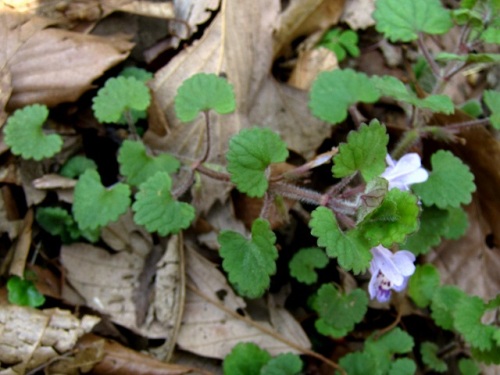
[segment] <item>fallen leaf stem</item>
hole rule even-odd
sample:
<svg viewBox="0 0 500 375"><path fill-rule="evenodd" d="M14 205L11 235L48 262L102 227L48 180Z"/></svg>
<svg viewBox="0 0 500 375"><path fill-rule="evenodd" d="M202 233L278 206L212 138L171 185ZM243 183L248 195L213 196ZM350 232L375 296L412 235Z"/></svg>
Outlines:
<svg viewBox="0 0 500 375"><path fill-rule="evenodd" d="M213 169L207 167L202 164L195 166L195 170L207 176L220 181L225 181L229 182L230 180L230 176L228 173L222 172L217 171Z"/></svg>
<svg viewBox="0 0 500 375"><path fill-rule="evenodd" d="M204 163L208 158L210 151L211 140L210 133L210 121L209 114L208 110L203 111L203 112L205 120L205 138L204 143L205 149L204 154L199 163L200 164Z"/></svg>
<svg viewBox="0 0 500 375"><path fill-rule="evenodd" d="M246 316L244 316L228 308L222 303L207 296L196 287L188 283L187 287L196 294L203 299L217 307L229 315L236 319L243 321L253 327L305 355L310 356L319 360L330 366L336 370L340 371L343 375L347 375L344 369L335 362L327 358L322 355L311 350L296 344L276 332L272 329L266 327L258 323Z"/></svg>
<svg viewBox="0 0 500 375"><path fill-rule="evenodd" d="M441 81L442 79L440 68L436 62L431 55L424 43L423 36L421 33L419 33L417 41L418 46L422 53L425 59L429 65L433 73L438 80Z"/></svg>
<svg viewBox="0 0 500 375"><path fill-rule="evenodd" d="M478 126L482 126L487 125L491 122L489 118L484 118L482 119L478 119L457 123L453 123L445 126L444 128L448 130L454 130L461 129L469 127Z"/></svg>

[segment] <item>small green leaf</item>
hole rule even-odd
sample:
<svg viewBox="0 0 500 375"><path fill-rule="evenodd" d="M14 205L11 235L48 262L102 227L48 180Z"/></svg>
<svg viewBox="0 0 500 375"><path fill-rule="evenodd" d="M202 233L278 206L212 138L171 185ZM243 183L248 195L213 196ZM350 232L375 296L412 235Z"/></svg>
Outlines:
<svg viewBox="0 0 500 375"><path fill-rule="evenodd" d="M232 351L225 357L223 364L223 371L224 375L259 375L262 367L270 361L271 356L267 351L260 348L256 345L252 343L240 343L233 347Z"/></svg>
<svg viewBox="0 0 500 375"><path fill-rule="evenodd" d="M483 96L484 101L487 106L491 111L490 120L491 125L496 129L500 129L500 92L491 90L485 90Z"/></svg>
<svg viewBox="0 0 500 375"><path fill-rule="evenodd" d="M128 77L121 76L108 79L103 87L98 91L97 96L93 98L93 103L92 107L96 118L102 123L126 124L126 113L130 114L131 117L134 122L139 117L144 117L144 111L149 107L151 99L149 89L144 82L138 80L134 77Z"/></svg>
<svg viewBox="0 0 500 375"><path fill-rule="evenodd" d="M467 213L460 207L452 207L448 209L448 214L447 227L444 233L443 232L443 237L447 239L458 239L462 237L466 232L469 226L468 217Z"/></svg>
<svg viewBox="0 0 500 375"><path fill-rule="evenodd" d="M150 177L154 175L158 172L165 172L170 174L176 172L180 166L179 161L172 156L165 153L154 157L147 154L146 149L143 143L139 141L125 140L120 148L118 155L118 161L120 165L120 173L127 177L127 182L133 186L137 186L144 182Z"/></svg>
<svg viewBox="0 0 500 375"><path fill-rule="evenodd" d="M195 217L195 211L194 207L187 203L177 201L172 197L171 190L172 182L170 176L165 172L158 172L140 185L138 193L136 195L136 201L132 206L134 213L134 220L137 224L144 225L150 233L157 231L162 236L178 233L180 230L188 228Z"/></svg>
<svg viewBox="0 0 500 375"><path fill-rule="evenodd" d="M153 73L150 72L144 69L135 67L131 66L133 67L128 67L123 69L119 75L125 77L133 77L140 81L145 83L153 78Z"/></svg>
<svg viewBox="0 0 500 375"><path fill-rule="evenodd" d="M237 189L251 197L262 197L265 193L268 187L268 182L266 174L266 170L271 163L276 163L285 161L288 156L288 151L286 145L278 135L268 128L254 128L244 129L231 138L227 155L227 168L231 176L231 181L236 184Z"/></svg>
<svg viewBox="0 0 500 375"><path fill-rule="evenodd" d="M88 168L79 178L74 190L74 194L73 215L81 230L94 229L98 228L118 219L122 214L126 212L131 203L130 198L130 190L129 186L121 183L117 183L111 188L107 188L102 185L99 174L94 170Z"/></svg>
<svg viewBox="0 0 500 375"><path fill-rule="evenodd" d="M449 151L439 150L431 156L432 171L427 180L423 183L413 185L412 188L417 195L422 199L423 203L429 206L434 204L439 208L445 209L449 207L458 207L462 204L467 204L471 202L472 198L472 194L475 190L474 177L467 166L460 159L456 157Z"/></svg>
<svg viewBox="0 0 500 375"><path fill-rule="evenodd" d="M426 108L439 113L451 114L454 113L455 109L453 101L447 95L430 95L423 99L417 97L415 93L411 91L398 79L392 76L375 76L371 78L374 84L380 92L381 96L385 96L393 98L393 99L411 104L419 108Z"/></svg>
<svg viewBox="0 0 500 375"><path fill-rule="evenodd" d="M314 82L311 89L310 95L309 106L313 114L320 119L328 122L332 124L337 124L343 121L347 118L347 112L349 107L359 102L370 103L374 103L379 99L380 95L370 79L365 74L356 72L350 69L338 70L324 72L320 73Z"/></svg>
<svg viewBox="0 0 500 375"><path fill-rule="evenodd" d="M301 372L303 365L302 361L299 356L291 353L287 353L285 354L281 354L270 360L261 368L260 375L297 375Z"/></svg>
<svg viewBox="0 0 500 375"><path fill-rule="evenodd" d="M499 44L500 44L500 29L499 25L493 25L495 26L490 26L486 28L486 30L482 33L480 38L486 43Z"/></svg>
<svg viewBox="0 0 500 375"><path fill-rule="evenodd" d="M481 298L474 296L465 296L459 300L453 312L455 330L462 334L466 341L479 350L490 350L493 346L493 335L495 331L495 327L483 324L480 320L486 311L486 306L484 302Z"/></svg>
<svg viewBox="0 0 500 375"><path fill-rule="evenodd" d="M388 375L412 375L416 373L417 367L414 361L408 358L398 358L393 363L392 362L389 370Z"/></svg>
<svg viewBox="0 0 500 375"><path fill-rule="evenodd" d="M414 340L409 334L403 331L398 327L397 327L386 333L377 339L376 334L372 334L366 341L364 351L370 354L375 360L375 367L377 370L376 374L385 374L389 372L391 365L394 361L393 355L398 354L404 354L411 351L414 345Z"/></svg>
<svg viewBox="0 0 500 375"><path fill-rule="evenodd" d="M418 231L408 236L404 242L400 245L400 248L409 250L416 255L424 254L428 253L431 247L438 245L441 241L441 238L448 230L449 211L440 209L434 206L428 207L424 205L423 211L420 217L420 227Z"/></svg>
<svg viewBox="0 0 500 375"><path fill-rule="evenodd" d="M43 305L45 302L45 298L36 288L32 281L23 279L17 276L13 276L9 278L7 283L8 297L8 301L13 304L24 306L37 307Z"/></svg>
<svg viewBox="0 0 500 375"><path fill-rule="evenodd" d="M476 99L470 99L464 103L460 106L460 110L461 110L470 116L474 118L478 118L483 114L483 110L480 101Z"/></svg>
<svg viewBox="0 0 500 375"><path fill-rule="evenodd" d="M371 353L363 352L354 352L348 354L344 356L340 359L339 364L347 373L349 375L356 375L379 374L376 361ZM338 371L336 374L340 374Z"/></svg>
<svg viewBox="0 0 500 375"><path fill-rule="evenodd" d="M47 135L43 133L42 127L48 117L49 111L45 105L34 104L15 111L8 119L4 128L5 142L11 149L11 152L15 155L19 155L25 159L29 159L40 160L51 157L61 150L63 143L62 138L57 134L53 134Z"/></svg>
<svg viewBox="0 0 500 375"><path fill-rule="evenodd" d="M175 97L175 111L178 118L183 122L188 122L194 120L201 111L213 110L220 114L227 114L233 112L236 106L234 90L232 86L224 79L213 74L198 73L184 81L179 88Z"/></svg>
<svg viewBox="0 0 500 375"><path fill-rule="evenodd" d="M459 360L459 369L461 374L464 375L479 375L480 373L480 369L473 359L463 358Z"/></svg>
<svg viewBox="0 0 500 375"><path fill-rule="evenodd" d="M373 16L376 22L376 29L392 42L409 42L417 39L419 33L435 34L443 34L449 31L453 25L452 19L449 11L445 9L439 0L414 1L412 0L377 0L375 10Z"/></svg>
<svg viewBox="0 0 500 375"><path fill-rule="evenodd" d="M386 128L377 120L372 120L369 125L364 124L356 131L351 131L347 138L347 143L341 144L337 155L333 158L334 164L332 170L334 177L341 178L353 174L359 170L365 180L369 181L382 173L386 167L385 162L385 157L387 153L387 146L389 138L386 132Z"/></svg>
<svg viewBox="0 0 500 375"><path fill-rule="evenodd" d="M300 282L311 285L317 281L317 275L314 268L324 268L328 263L328 258L322 249L316 248L302 248L294 255L289 264L290 274Z"/></svg>
<svg viewBox="0 0 500 375"><path fill-rule="evenodd" d="M269 222L262 219L256 219L252 226L252 239L248 240L240 234L232 231L222 231L217 238L221 246L219 252L223 260L223 268L229 275L229 280L236 288L240 295L252 298L256 298L261 297L270 284L270 276L276 272L276 266L275 261L279 255L275 246L276 237L270 228Z"/></svg>
<svg viewBox="0 0 500 375"><path fill-rule="evenodd" d="M476 53L461 55L455 54L453 53L441 52L434 58L438 61L446 62L451 61L459 61L464 62L469 64L476 63L495 63L500 61L500 54L492 53Z"/></svg>
<svg viewBox="0 0 500 375"><path fill-rule="evenodd" d="M327 252L328 256L337 258L341 267L356 274L364 272L369 266L372 255L370 251L371 246L362 238L355 229L345 233L340 230L332 211L325 207L318 207L313 211L309 225L311 229L311 234L318 238L318 246L325 247Z"/></svg>
<svg viewBox="0 0 500 375"><path fill-rule="evenodd" d="M317 293L317 297L314 299L313 306L314 310L318 312L319 318L318 322L322 323L318 328L321 333L321 325L329 326L336 330L340 330L342 335L333 337L341 337L354 329L355 324L359 323L363 318L367 311L368 305L368 298L365 291L357 288L348 294L339 293L341 292L331 284L323 284Z"/></svg>
<svg viewBox="0 0 500 375"><path fill-rule="evenodd" d="M431 342L423 342L420 347L420 351L423 363L430 367L432 369L437 372L443 373L447 371L448 369L446 362L439 358L437 355L439 348L437 345Z"/></svg>
<svg viewBox="0 0 500 375"><path fill-rule="evenodd" d="M496 365L500 364L500 346L496 345L497 346L493 346L490 350L479 350L478 348L472 347L471 350L473 358L478 361L483 362L488 365L491 364L496 364Z"/></svg>
<svg viewBox="0 0 500 375"><path fill-rule="evenodd" d="M97 170L97 164L93 160L81 155L76 155L71 158L64 164L59 173L61 175L68 178L77 178L82 174L88 169Z"/></svg>
<svg viewBox="0 0 500 375"><path fill-rule="evenodd" d="M435 292L439 289L440 283L440 276L438 270L431 264L425 264L423 265L417 265L416 269L409 281L408 293L418 307L423 308L427 307L431 302Z"/></svg>
<svg viewBox="0 0 500 375"><path fill-rule="evenodd" d="M386 247L391 247L394 242L402 242L407 235L415 231L418 227L418 220L419 209L416 197L408 192L397 189L392 189L387 194L382 204L363 221L358 229L366 238L370 240L370 245L375 246L381 244Z"/></svg>
<svg viewBox="0 0 500 375"><path fill-rule="evenodd" d="M382 203L388 191L388 180L384 178L376 177L367 183L365 190L360 196L360 205L357 212L357 224L361 223L365 218L379 207Z"/></svg>
<svg viewBox="0 0 500 375"><path fill-rule="evenodd" d="M466 297L465 293L457 287L449 285L446 285L436 290L433 296L431 304L431 315L437 325L443 329L452 330L454 325L453 312L461 299Z"/></svg>
<svg viewBox="0 0 500 375"><path fill-rule="evenodd" d="M359 56L360 52L358 45L358 37L357 33L351 30L347 30L343 31L337 28L331 30L324 35L320 45L331 50L333 52L334 52L339 62L345 59L348 52L351 56L355 57Z"/></svg>

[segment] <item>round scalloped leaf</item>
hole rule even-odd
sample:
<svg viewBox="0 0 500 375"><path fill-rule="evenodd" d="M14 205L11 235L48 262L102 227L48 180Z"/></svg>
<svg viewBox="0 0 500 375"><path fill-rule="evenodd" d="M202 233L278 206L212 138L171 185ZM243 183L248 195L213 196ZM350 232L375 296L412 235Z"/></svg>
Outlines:
<svg viewBox="0 0 500 375"><path fill-rule="evenodd" d="M165 153L154 157L147 154L146 149L143 143L139 141L125 140L120 148L118 155L118 161L120 165L120 172L122 175L127 177L127 182L134 186L138 186L156 173L161 172L173 173L177 171L180 166L179 161L172 156Z"/></svg>
<svg viewBox="0 0 500 375"><path fill-rule="evenodd" d="M225 114L233 112L236 106L234 91L232 85L222 78L214 74L198 73L183 82L179 88L174 102L176 115L181 121L186 122L194 120L201 111L213 110L220 114Z"/></svg>
<svg viewBox="0 0 500 375"><path fill-rule="evenodd" d="M307 284L312 284L317 281L317 274L315 270L317 268L325 268L329 261L327 256L323 250L318 248L302 248L293 257L289 263L290 275L297 279L300 282Z"/></svg>
<svg viewBox="0 0 500 375"><path fill-rule="evenodd" d="M380 96L378 91L370 79L365 74L356 72L351 69L338 70L324 72L320 73L314 82L311 89L310 95L309 106L313 114L320 119L333 124L338 124L346 119L349 107L359 102L370 103L376 102Z"/></svg>
<svg viewBox="0 0 500 375"><path fill-rule="evenodd" d="M223 369L224 375L247 375L260 374L261 368L271 360L271 355L266 350L262 349L255 344L247 342L249 343L238 343L225 358L223 364Z"/></svg>
<svg viewBox="0 0 500 375"><path fill-rule="evenodd" d="M296 375L300 374L303 366L303 362L298 355L291 353L284 353L286 354L281 354L270 360L261 369L259 375Z"/></svg>
<svg viewBox="0 0 500 375"><path fill-rule="evenodd" d="M431 315L435 323L440 327L447 330L452 330L454 325L453 313L460 301L467 296L462 290L455 286L449 285L445 285L436 290L433 296L431 304Z"/></svg>
<svg viewBox="0 0 500 375"><path fill-rule="evenodd" d="M427 0L423 1L405 0L377 0L375 6L376 8L373 14L376 24L376 29L392 42L409 42L417 39L419 33L436 34L443 34L449 31L453 26L453 22L450 12L443 7L440 0Z"/></svg>
<svg viewBox="0 0 500 375"><path fill-rule="evenodd" d="M387 152L387 146L389 139L385 127L377 120L372 120L369 125L364 124L356 131L351 131L347 138L347 142L340 145L338 154L333 158L334 164L332 170L335 177L339 178L347 176L359 171L365 180L369 181L383 172L386 166L385 159Z"/></svg>
<svg viewBox="0 0 500 375"><path fill-rule="evenodd" d="M476 364L474 360L467 358L462 358L461 360L460 358L458 365L459 365L460 373L463 375L479 375L480 373L480 369L478 365ZM500 356L497 356L497 358L500 358Z"/></svg>
<svg viewBox="0 0 500 375"><path fill-rule="evenodd" d="M431 264L426 264L422 265L417 265L416 269L409 281L408 288L408 293L409 295L418 307L423 308L427 307L431 302L435 292L440 286L440 276L438 270Z"/></svg>
<svg viewBox="0 0 500 375"><path fill-rule="evenodd" d="M417 367L414 361L409 358L398 358L393 362L391 363L390 368L388 372L388 375L414 375L417 369Z"/></svg>
<svg viewBox="0 0 500 375"><path fill-rule="evenodd" d="M472 194L476 189L474 182L474 176L470 171L468 166L463 163L460 159L456 157L449 151L440 150L431 156L432 171L426 181L412 186L413 191L422 199L423 203L429 206L435 205L439 208L445 209L449 207L458 207L462 204L467 204L471 202L472 198Z"/></svg>
<svg viewBox="0 0 500 375"><path fill-rule="evenodd" d="M254 128L244 129L230 139L229 150L226 156L228 164L227 168L231 176L231 181L236 185L237 189L251 197L262 197L265 193L268 187L268 182L266 174L266 170L271 163L276 163L285 161L288 156L288 151L286 145L278 134L267 128Z"/></svg>
<svg viewBox="0 0 500 375"><path fill-rule="evenodd" d="M363 220L359 229L367 239L369 239L372 246L382 245L389 248L396 242L402 242L407 235L415 231L418 227L418 219L419 209L416 196L404 191L397 189L392 189L387 194L384 200L380 206Z"/></svg>
<svg viewBox="0 0 500 375"><path fill-rule="evenodd" d="M61 150L63 143L62 138L57 134L53 134L47 135L43 133L42 127L48 117L49 111L45 105L34 104L15 111L8 119L4 128L5 142L11 149L11 152L15 155L19 155L25 159L41 160L45 158L51 157Z"/></svg>
<svg viewBox="0 0 500 375"><path fill-rule="evenodd" d="M341 267L356 274L364 272L369 266L372 255L370 251L371 246L367 241L362 238L357 230L352 230L346 233L342 232L339 228L336 220L332 211L325 207L318 207L312 212L309 224L312 235L318 238L318 246L325 247L328 256L337 258Z"/></svg>
<svg viewBox="0 0 500 375"><path fill-rule="evenodd" d="M80 177L74 189L74 194L73 215L81 230L94 229L104 226L111 222L118 220L119 216L126 212L130 205L130 190L129 186L121 183L116 183L112 188L107 188L102 185L100 177L97 171L88 168Z"/></svg>
<svg viewBox="0 0 500 375"><path fill-rule="evenodd" d="M97 96L93 98L93 103L92 107L96 118L102 123L119 123L126 124L125 118L125 114L128 110L134 122L138 118L144 117L144 112L149 107L151 99L149 89L144 82L140 81L134 77L128 77L121 76L108 79L103 87L98 91Z"/></svg>
<svg viewBox="0 0 500 375"><path fill-rule="evenodd" d="M339 365L345 370L347 374L352 375L364 375L379 372L374 372L374 369L377 369L378 360L370 353L362 351L352 352L340 358Z"/></svg>
<svg viewBox="0 0 500 375"><path fill-rule="evenodd" d="M177 201L172 197L171 192L172 181L167 172L158 172L139 186L139 191L136 195L136 201L132 207L135 213L134 220L137 224L144 225L150 233L157 231L162 237L172 233L177 233L181 230L189 227L195 216L195 211L194 207L187 203Z"/></svg>
<svg viewBox="0 0 500 375"><path fill-rule="evenodd" d="M276 266L275 261L278 257L278 253L275 245L276 237L270 228L269 222L262 219L256 219L252 226L252 237L250 241L239 233L231 231L222 231L218 237L218 241L221 246L219 252L223 260L223 268L228 274L229 281L233 284L240 295L250 298L257 298L261 297L269 286L270 282L270 276L276 272Z"/></svg>
<svg viewBox="0 0 500 375"><path fill-rule="evenodd" d="M423 342L420 347L420 351L423 363L432 369L437 372L443 373L447 371L448 367L445 361L438 357L439 347L435 343L429 342Z"/></svg>
<svg viewBox="0 0 500 375"><path fill-rule="evenodd" d="M491 111L490 120L491 125L496 129L500 129L500 92L492 90L485 90L483 96L483 98L485 103Z"/></svg>
<svg viewBox="0 0 500 375"><path fill-rule="evenodd" d="M59 173L61 175L68 178L77 178L82 174L88 169L97 170L97 164L93 160L81 155L76 155L71 158L64 164Z"/></svg>
<svg viewBox="0 0 500 375"><path fill-rule="evenodd" d="M122 70L119 75L125 77L133 77L140 81L145 83L153 78L153 73L150 72L144 69L132 66L131 67L127 67Z"/></svg>
<svg viewBox="0 0 500 375"><path fill-rule="evenodd" d="M13 276L9 278L7 283L8 297L8 301L13 304L24 306L37 307L43 305L45 302L45 298L36 288L32 281L23 279L17 276Z"/></svg>

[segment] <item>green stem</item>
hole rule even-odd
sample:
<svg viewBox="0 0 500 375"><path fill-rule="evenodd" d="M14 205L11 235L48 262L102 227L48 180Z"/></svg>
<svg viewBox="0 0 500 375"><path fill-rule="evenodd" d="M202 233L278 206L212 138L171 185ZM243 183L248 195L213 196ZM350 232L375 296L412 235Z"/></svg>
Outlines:
<svg viewBox="0 0 500 375"><path fill-rule="evenodd" d="M401 139L398 143L393 151L391 156L395 159L397 160L398 159L405 154L410 147L420 138L420 132L416 129L411 129L413 130L406 131Z"/></svg>

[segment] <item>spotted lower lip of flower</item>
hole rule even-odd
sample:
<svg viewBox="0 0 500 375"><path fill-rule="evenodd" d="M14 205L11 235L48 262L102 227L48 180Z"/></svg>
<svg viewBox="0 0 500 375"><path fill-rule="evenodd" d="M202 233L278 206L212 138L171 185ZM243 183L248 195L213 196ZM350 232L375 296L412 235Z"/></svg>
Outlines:
<svg viewBox="0 0 500 375"><path fill-rule="evenodd" d="M427 179L429 174L421 165L421 161L420 156L416 153L409 153L400 158L398 161L394 161L388 154L386 157L386 161L388 166L381 176L381 177L386 179L389 183L389 189L396 188L405 191L409 190L411 184L425 182Z"/></svg>
<svg viewBox="0 0 500 375"><path fill-rule="evenodd" d="M389 302L391 295L391 289L400 292L406 288L409 278L415 272L415 255L405 249L394 253L380 245L371 249L373 256L370 266L370 271L372 275L369 284L368 289L371 299L376 299L380 302Z"/></svg>

